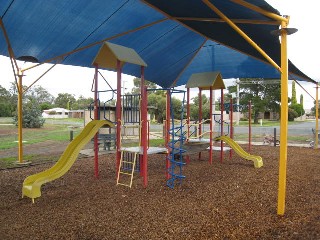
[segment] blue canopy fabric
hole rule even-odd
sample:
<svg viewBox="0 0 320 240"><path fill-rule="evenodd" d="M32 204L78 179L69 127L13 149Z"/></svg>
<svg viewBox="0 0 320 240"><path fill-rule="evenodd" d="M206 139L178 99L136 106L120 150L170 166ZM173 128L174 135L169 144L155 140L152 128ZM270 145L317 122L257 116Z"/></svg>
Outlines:
<svg viewBox="0 0 320 240"><path fill-rule="evenodd" d="M145 71L145 78L163 87L185 85L192 73L220 71L224 78L280 78L279 72L274 68L249 44L230 27L225 22L216 22L192 20L185 20L181 18L219 18L216 14L212 11L200 0L147 0L143 1L133 0L106 0L102 1L96 0L87 1L83 0L55 1L21 0L2 0L0 7L0 15L6 29L12 47L16 57L31 56L43 62L80 48L86 48L69 55L63 55L62 64L88 67L92 67L92 62L104 41L110 42L134 49L148 65ZM263 49L276 63L280 66L280 45L278 37L271 35L270 31L280 28L276 25L254 24L239 23L238 26ZM241 6L229 0L212 0L210 1L231 19L243 19L269 21L270 19L263 15ZM289 62L289 71L293 79L304 81L316 82L310 78ZM246 0L250 3L274 13L280 13L263 0ZM135 65L125 64L123 68L124 73L135 76L140 78L140 69ZM0 54L8 56L7 44L3 35L0 33ZM57 57L54 62L59 62Z"/></svg>

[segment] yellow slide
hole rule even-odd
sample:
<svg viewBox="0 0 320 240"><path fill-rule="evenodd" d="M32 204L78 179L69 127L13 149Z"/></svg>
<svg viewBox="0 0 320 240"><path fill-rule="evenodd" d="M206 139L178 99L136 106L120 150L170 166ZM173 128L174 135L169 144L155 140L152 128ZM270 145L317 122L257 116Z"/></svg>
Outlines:
<svg viewBox="0 0 320 240"><path fill-rule="evenodd" d="M46 170L36 174L29 176L24 180L22 190L22 197L25 196L31 198L34 203L34 199L41 196L41 186L46 183L54 180L64 175L71 167L75 161L81 149L91 140L101 127L106 125L110 127L114 127L113 123L107 120L93 120L85 126L81 132L68 146L54 166Z"/></svg>
<svg viewBox="0 0 320 240"><path fill-rule="evenodd" d="M221 140L228 144L239 156L245 159L250 160L254 162L254 166L255 168L259 168L263 166L263 162L261 157L260 156L252 155L243 150L235 141L230 138L226 136L221 136L214 139L217 140Z"/></svg>

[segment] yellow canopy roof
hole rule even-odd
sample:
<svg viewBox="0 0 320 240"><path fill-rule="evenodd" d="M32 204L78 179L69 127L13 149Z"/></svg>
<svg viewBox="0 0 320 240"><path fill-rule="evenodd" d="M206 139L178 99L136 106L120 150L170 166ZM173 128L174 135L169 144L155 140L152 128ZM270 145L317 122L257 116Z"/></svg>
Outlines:
<svg viewBox="0 0 320 240"><path fill-rule="evenodd" d="M186 88L195 88L197 87L203 90L210 90L210 88L211 86L213 90L218 89L225 89L225 86L221 75L220 72L206 72L202 73L198 73L192 74L188 81L186 85Z"/></svg>
<svg viewBox="0 0 320 240"><path fill-rule="evenodd" d="M141 66L147 66L147 65L134 49L115 44L108 42L104 42L94 60L92 64L93 65L98 64L98 66L102 68L115 69L117 68L117 61L118 59L121 63L122 66L125 63L130 63L135 64Z"/></svg>

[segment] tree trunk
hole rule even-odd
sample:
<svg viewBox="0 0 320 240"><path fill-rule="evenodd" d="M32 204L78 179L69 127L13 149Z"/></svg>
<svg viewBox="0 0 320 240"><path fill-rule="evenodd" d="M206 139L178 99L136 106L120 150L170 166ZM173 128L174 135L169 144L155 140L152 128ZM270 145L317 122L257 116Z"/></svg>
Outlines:
<svg viewBox="0 0 320 240"><path fill-rule="evenodd" d="M254 124L258 124L259 123L258 119L259 113L258 111L255 111L254 116Z"/></svg>

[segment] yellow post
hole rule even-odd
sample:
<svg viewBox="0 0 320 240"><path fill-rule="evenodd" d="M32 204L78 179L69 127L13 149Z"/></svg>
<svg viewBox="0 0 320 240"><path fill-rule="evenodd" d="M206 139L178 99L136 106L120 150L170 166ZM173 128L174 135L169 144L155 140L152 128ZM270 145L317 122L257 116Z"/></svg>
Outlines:
<svg viewBox="0 0 320 240"><path fill-rule="evenodd" d="M282 21L281 26L281 111L280 134L280 151L279 170L279 174L278 197L278 209L277 211L278 215L284 215L285 207L286 185L286 180L287 158L287 146L288 124L288 69L287 46L287 33L285 28L287 27L287 22Z"/></svg>
<svg viewBox="0 0 320 240"><path fill-rule="evenodd" d="M318 103L319 105L318 96L318 89L319 87L317 83L316 85L316 117L315 115L316 119L315 134L315 140L314 149L318 148L318 129L319 131L318 126L318 115L319 117L318 113L319 115L318 110Z"/></svg>
<svg viewBox="0 0 320 240"><path fill-rule="evenodd" d="M18 151L18 157L19 163L23 163L23 153L22 134L22 99L23 95L22 80L23 74L19 68L18 79L17 91L18 93Z"/></svg>

